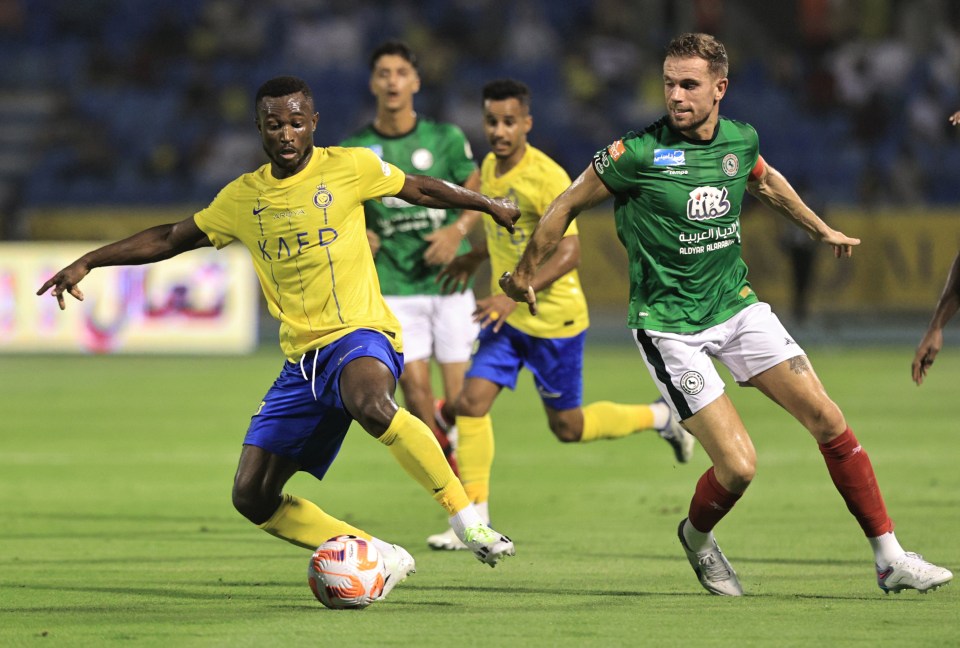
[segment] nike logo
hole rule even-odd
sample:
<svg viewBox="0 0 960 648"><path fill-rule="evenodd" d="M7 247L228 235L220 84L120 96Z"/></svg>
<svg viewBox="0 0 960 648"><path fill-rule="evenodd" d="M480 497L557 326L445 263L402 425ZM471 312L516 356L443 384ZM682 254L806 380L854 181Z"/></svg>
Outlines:
<svg viewBox="0 0 960 648"><path fill-rule="evenodd" d="M259 208L254 208L252 211L255 216L260 214L263 211L269 207L269 206L270 205Z"/></svg>
<svg viewBox="0 0 960 648"><path fill-rule="evenodd" d="M345 353L340 357L337 364L339 365L343 363L344 359L345 359L350 355L356 351L365 348L362 344Z"/></svg>

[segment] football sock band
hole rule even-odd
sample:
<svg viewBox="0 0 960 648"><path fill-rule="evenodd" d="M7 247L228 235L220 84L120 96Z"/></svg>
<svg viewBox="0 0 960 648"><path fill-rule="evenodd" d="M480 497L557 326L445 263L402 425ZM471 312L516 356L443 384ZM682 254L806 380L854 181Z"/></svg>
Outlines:
<svg viewBox="0 0 960 648"><path fill-rule="evenodd" d="M388 428L379 439L381 443L389 447L391 452L407 473L426 489L431 492L436 492L448 485L455 477L441 450L437 441L427 425L404 408L399 408Z"/></svg>
<svg viewBox="0 0 960 648"><path fill-rule="evenodd" d="M583 427L580 442L583 443L601 439L615 439L630 435L638 431L654 427L654 414L649 405L628 405L615 403L608 401L598 401L583 407Z"/></svg>
<svg viewBox="0 0 960 648"><path fill-rule="evenodd" d="M733 493L729 491L720 484L715 475L714 467L711 466L699 479L689 508L688 517L689 523L686 527L691 527L704 534L708 534L714 527L730 510L741 497L743 493Z"/></svg>
<svg viewBox="0 0 960 648"><path fill-rule="evenodd" d="M482 502L488 499L490 478L495 451L494 437L491 417L486 415L481 417L457 416L458 438L457 457L460 468L461 478L471 502Z"/></svg>
<svg viewBox="0 0 960 648"><path fill-rule="evenodd" d="M257 526L268 533L298 546L313 550L328 539L340 535L348 534L370 540L371 536L367 533L327 514L315 504L307 500L284 493L280 505L271 518Z"/></svg>
<svg viewBox="0 0 960 648"><path fill-rule="evenodd" d="M893 530L893 524L888 515L869 457L857 440L849 426L843 433L833 440L819 446L834 484L847 504L848 509L855 517L868 538L875 538Z"/></svg>
<svg viewBox="0 0 960 648"><path fill-rule="evenodd" d="M875 562L879 570L884 570L894 562L902 557L905 553L894 533L891 531L880 536L868 538L875 555Z"/></svg>

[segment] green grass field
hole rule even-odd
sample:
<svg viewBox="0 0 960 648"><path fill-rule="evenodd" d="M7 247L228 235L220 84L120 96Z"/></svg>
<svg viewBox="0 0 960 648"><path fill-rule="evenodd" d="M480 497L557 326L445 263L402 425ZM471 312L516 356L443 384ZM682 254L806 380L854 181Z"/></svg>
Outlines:
<svg viewBox="0 0 960 648"><path fill-rule="evenodd" d="M758 472L754 485L716 532L748 595L740 599L713 598L700 588L676 541L675 530L707 461L700 450L690 465L675 466L670 448L652 433L580 446L558 444L550 434L527 373L517 393L504 392L493 411L497 440L492 507L495 526L514 538L519 555L492 570L465 553L437 553L426 548L424 537L445 528L445 515L393 461L389 453L355 426L324 483L299 474L288 488L375 535L405 545L417 558L418 570L384 602L360 612L331 612L314 600L305 579L308 552L274 539L243 520L229 503L232 478L248 418L281 366L273 350L242 358L1 357L2 419L0 442L0 645L290 646L636 646L959 645L958 584L927 595L884 596L875 583L870 548L831 483L815 443L800 426L754 390L729 387L758 448ZM910 348L809 350L813 364L871 456L902 544L955 571L960 567L960 472L957 468L960 354L944 352L925 386L919 389L909 381ZM649 401L657 396L634 347L591 348L586 363L585 400Z"/></svg>

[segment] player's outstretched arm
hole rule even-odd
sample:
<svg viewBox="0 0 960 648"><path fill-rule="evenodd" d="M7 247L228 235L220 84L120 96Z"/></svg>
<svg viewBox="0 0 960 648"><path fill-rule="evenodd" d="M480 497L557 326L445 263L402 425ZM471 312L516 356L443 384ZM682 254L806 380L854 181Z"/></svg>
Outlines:
<svg viewBox="0 0 960 648"><path fill-rule="evenodd" d="M610 192L600 180L591 164L572 184L549 205L534 231L514 272L506 272L499 280L499 284L506 294L517 302L526 302L532 314L537 312L534 280L543 263L554 254L570 222L582 211L599 204L611 196ZM579 244L576 251L579 262Z"/></svg>
<svg viewBox="0 0 960 648"><path fill-rule="evenodd" d="M806 205L784 176L770 165L764 162L763 169L758 178L748 181L747 189L750 193L776 212L788 218L808 232L812 239L834 246L834 257L852 257L852 247L860 244L860 239L850 237L830 227Z"/></svg>
<svg viewBox="0 0 960 648"><path fill-rule="evenodd" d="M199 229L192 216L178 223L162 225L147 229L122 240L107 245L87 253L61 270L43 284L36 294L41 295L51 288L61 310L65 309L65 302L63 294L67 292L79 301L83 301L83 294L77 285L92 269L99 267L122 265L141 265L166 259L189 250L212 245L207 236Z"/></svg>
<svg viewBox="0 0 960 648"><path fill-rule="evenodd" d="M500 198L491 198L479 193L437 178L421 175L411 174L406 176L404 184L397 196L411 203L427 207L468 209L489 213L497 223L512 233L514 224L520 216L519 208L511 201Z"/></svg>
<svg viewBox="0 0 960 648"><path fill-rule="evenodd" d="M960 252L955 259L929 325L916 351L912 364L912 378L918 386L922 384L923 380L943 345L943 328L960 307Z"/></svg>

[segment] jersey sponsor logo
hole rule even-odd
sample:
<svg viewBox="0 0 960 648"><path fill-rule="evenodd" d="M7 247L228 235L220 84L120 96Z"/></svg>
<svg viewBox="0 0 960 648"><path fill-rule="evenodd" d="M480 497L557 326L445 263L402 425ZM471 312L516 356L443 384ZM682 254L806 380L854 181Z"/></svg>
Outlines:
<svg viewBox="0 0 960 648"><path fill-rule="evenodd" d="M262 239L257 242L263 261L279 260L301 254L305 250L312 247L325 247L336 241L339 235L336 229L328 227L316 229L316 238L311 238L311 233L303 231L289 234L285 236L279 236L274 239Z"/></svg>
<svg viewBox="0 0 960 648"><path fill-rule="evenodd" d="M701 221L718 218L730 213L731 205L728 199L728 190L724 187L719 188L711 187L699 187L689 193L689 199L687 203L687 216L690 220Z"/></svg>
<svg viewBox="0 0 960 648"><path fill-rule="evenodd" d="M623 143L622 139L620 139L611 144L607 149L607 151L614 162L618 160L621 155L625 152L625 147Z"/></svg>
<svg viewBox="0 0 960 648"><path fill-rule="evenodd" d="M738 158L735 154L731 153L724 156L721 162L721 166L722 170L727 176L731 177L735 176L739 169L739 162Z"/></svg>
<svg viewBox="0 0 960 648"><path fill-rule="evenodd" d="M685 151L677 149L655 149L654 152L653 164L656 166L678 166L685 165Z"/></svg>
<svg viewBox="0 0 960 648"><path fill-rule="evenodd" d="M384 176L390 176L391 174L391 168L389 164L383 161L381 161L381 169L383 173Z"/></svg>
<svg viewBox="0 0 960 648"><path fill-rule="evenodd" d="M705 382L702 374L696 371L687 371L680 377L680 388L686 393L690 395L696 395L702 391Z"/></svg>
<svg viewBox="0 0 960 648"><path fill-rule="evenodd" d="M261 206L260 202L260 198L258 198L256 207L253 208L252 212L254 216L258 215L270 206L268 205Z"/></svg>
<svg viewBox="0 0 960 648"><path fill-rule="evenodd" d="M318 187L313 199L315 205L320 209L327 209L333 203L334 199L331 192L322 184L318 186Z"/></svg>
<svg viewBox="0 0 960 648"><path fill-rule="evenodd" d="M428 150L424 148L419 148L414 151L411 156L411 163L413 167L421 171L427 170L433 166L434 160L433 154Z"/></svg>

